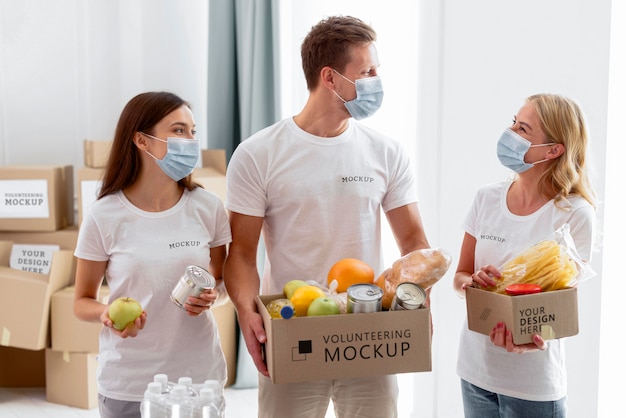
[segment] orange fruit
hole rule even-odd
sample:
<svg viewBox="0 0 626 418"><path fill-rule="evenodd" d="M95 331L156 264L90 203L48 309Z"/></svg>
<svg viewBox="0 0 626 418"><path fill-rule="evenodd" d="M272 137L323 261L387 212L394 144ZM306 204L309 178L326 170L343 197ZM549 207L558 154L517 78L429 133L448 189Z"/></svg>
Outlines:
<svg viewBox="0 0 626 418"><path fill-rule="evenodd" d="M297 288L294 292L290 300L294 306L295 314L300 317L307 316L307 312L310 304L314 300L319 297L325 296L324 291L320 288L316 286L312 285L306 285Z"/></svg>
<svg viewBox="0 0 626 418"><path fill-rule="evenodd" d="M337 281L336 293L346 292L350 285L362 283L374 283L375 274L372 268L366 263L360 260L353 258L344 258L335 263L328 272L328 281L329 288L334 279Z"/></svg>

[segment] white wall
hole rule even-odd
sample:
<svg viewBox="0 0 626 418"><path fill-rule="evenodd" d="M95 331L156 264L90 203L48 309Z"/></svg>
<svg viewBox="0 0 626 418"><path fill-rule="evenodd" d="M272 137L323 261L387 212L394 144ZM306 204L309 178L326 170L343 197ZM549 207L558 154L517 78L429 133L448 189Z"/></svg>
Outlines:
<svg viewBox="0 0 626 418"><path fill-rule="evenodd" d="M604 166L606 129L610 0L528 0L524 2L508 0L411 0L387 2L371 1L284 0L290 24L284 29L293 35L291 47L292 65L283 67L292 88L283 95L295 99L285 111L288 115L300 109L298 98L306 95L298 54L302 34L323 16L339 12L364 18L379 30L379 51L386 91L384 107L368 124L403 141L416 162L422 211L431 243L449 250L457 258L462 232L459 226L478 186L508 176L495 157L495 141L528 95L538 92L556 92L575 98L585 110L592 139L592 161L597 169L594 181L601 198L604 194ZM200 0L171 1L165 0L54 0L0 0L0 164L82 164L82 140L110 138L122 106L136 93L156 89L172 90L193 103L201 141L205 132L208 2ZM460 391L455 369L458 335L465 313L464 302L453 295L450 272L433 290L434 341L433 372L402 376L401 401L413 403L416 417L461 417ZM597 253L593 265L599 277L580 286L580 335L568 339L570 418L596 417L599 355L600 285L605 276L620 277L617 269L603 275L603 254ZM604 208L601 204L599 213L601 222ZM305 16L295 6L304 7Z"/></svg>
<svg viewBox="0 0 626 418"><path fill-rule="evenodd" d="M208 3L202 0L171 1L165 0L132 0L122 1L100 0L19 0L0 0L0 164L71 164L79 167L83 165L82 143L84 139L112 139L117 119L125 103L138 93L150 90L170 90L191 102L198 127L198 139L206 144L206 79L208 60Z"/></svg>

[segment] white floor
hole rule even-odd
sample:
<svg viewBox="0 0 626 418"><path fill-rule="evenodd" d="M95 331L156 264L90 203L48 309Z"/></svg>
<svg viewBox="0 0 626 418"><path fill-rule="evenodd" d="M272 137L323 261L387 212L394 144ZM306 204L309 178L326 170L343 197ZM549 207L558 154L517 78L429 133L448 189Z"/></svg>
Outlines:
<svg viewBox="0 0 626 418"><path fill-rule="evenodd" d="M87 410L46 402L45 388L0 388L0 418L37 418L41 417L52 418L99 418L98 409ZM257 389L241 389L225 388L226 404L226 417L231 418L253 418L257 416ZM398 378L401 387L398 409L399 417L408 417L412 415L412 405L410 392L406 392L401 389L410 387L410 374L400 374ZM331 408L325 418L334 418L335 416Z"/></svg>

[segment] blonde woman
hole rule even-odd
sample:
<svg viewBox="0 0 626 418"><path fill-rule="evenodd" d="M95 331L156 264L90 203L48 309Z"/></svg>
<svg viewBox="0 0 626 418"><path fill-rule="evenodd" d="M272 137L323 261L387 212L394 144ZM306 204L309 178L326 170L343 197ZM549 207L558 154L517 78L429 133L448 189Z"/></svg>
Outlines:
<svg viewBox="0 0 626 418"><path fill-rule="evenodd" d="M544 239L564 224L569 224L576 248L582 258L589 261L592 253L595 215L594 196L586 171L586 150L588 140L584 118L578 105L566 97L549 93L530 96L514 118L513 125L505 130L498 142L497 149L501 163L516 173L512 180L488 185L479 190L463 225L465 232L453 288L464 298L467 285L491 286L500 274L497 268L516 255L519 250ZM461 379L465 416L469 418L514 417L566 417L566 376L563 339L545 341L538 335L533 335L533 344L513 345L511 333L502 322L487 336L468 330L466 324L462 329L456 370Z"/></svg>

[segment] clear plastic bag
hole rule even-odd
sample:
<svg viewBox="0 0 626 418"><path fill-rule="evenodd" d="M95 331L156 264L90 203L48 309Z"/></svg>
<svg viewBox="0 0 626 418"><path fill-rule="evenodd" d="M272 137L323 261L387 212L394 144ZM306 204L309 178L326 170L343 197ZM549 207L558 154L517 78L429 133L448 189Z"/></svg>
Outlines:
<svg viewBox="0 0 626 418"><path fill-rule="evenodd" d="M569 224L564 224L545 239L527 248L514 258L508 261L499 269L502 275L496 286L486 289L504 294L507 286L513 284L520 284L527 283L539 285L545 291L557 290L576 286L580 282L593 277L595 273L589 264L582 260L577 251L571 234Z"/></svg>

